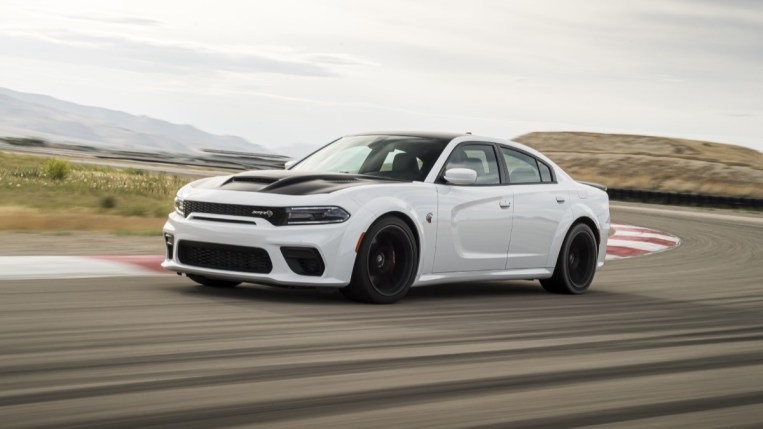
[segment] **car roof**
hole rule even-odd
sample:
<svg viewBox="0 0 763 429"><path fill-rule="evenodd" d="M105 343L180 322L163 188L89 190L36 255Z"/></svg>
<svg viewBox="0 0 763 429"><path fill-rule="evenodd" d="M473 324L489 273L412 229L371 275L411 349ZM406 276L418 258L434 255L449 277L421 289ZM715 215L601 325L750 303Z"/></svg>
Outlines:
<svg viewBox="0 0 763 429"><path fill-rule="evenodd" d="M469 134L464 133L440 132L408 131L382 131L378 132L368 132L353 134L350 136L369 136L373 135L396 136L416 137L449 140Z"/></svg>

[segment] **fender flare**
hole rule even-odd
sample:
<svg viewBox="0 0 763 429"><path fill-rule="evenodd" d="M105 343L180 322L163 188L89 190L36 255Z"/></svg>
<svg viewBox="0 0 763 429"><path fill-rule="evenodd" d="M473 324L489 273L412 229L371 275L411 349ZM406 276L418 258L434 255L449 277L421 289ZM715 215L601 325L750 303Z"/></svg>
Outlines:
<svg viewBox="0 0 763 429"><path fill-rule="evenodd" d="M546 265L547 268L554 268L557 262L562 245L571 227L582 218L589 220L596 226L596 234L601 238L601 226L599 221L591 208L584 204L576 202L566 212L560 223L559 223L550 248Z"/></svg>
<svg viewBox="0 0 763 429"><path fill-rule="evenodd" d="M412 225L418 252L418 262L416 278L420 276L425 265L424 238L424 227L416 210L409 204L395 197L382 197L371 200L360 206L360 210L353 214L355 221L352 225L344 234L341 242L339 259L352 259L352 264L342 264L341 272L335 273L342 278L348 279L348 283L351 278L357 256L355 250L360 240L361 234L365 233L378 219L388 214L407 217L407 224Z"/></svg>

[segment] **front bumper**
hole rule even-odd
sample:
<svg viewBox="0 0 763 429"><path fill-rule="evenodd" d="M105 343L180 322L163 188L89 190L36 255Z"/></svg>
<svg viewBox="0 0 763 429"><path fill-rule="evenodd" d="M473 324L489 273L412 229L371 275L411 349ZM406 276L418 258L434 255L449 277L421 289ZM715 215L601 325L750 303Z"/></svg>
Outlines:
<svg viewBox="0 0 763 429"><path fill-rule="evenodd" d="M205 214L206 218L215 217L221 221L198 220L192 213L187 219L177 213L171 213L164 227L164 233L173 235L174 241L171 254L167 254L162 266L171 271L190 274L248 282L285 285L342 287L349 284L355 259L353 238L347 235L348 227L347 222L338 224L287 226L274 226L263 219L254 219L256 224L225 223L226 219L237 221L236 217L209 215ZM263 248L268 254L272 263L272 270L266 274L221 270L180 263L178 256L179 245L183 240L237 246ZM318 276L296 274L289 266L281 251L282 247L315 248L326 265L323 274Z"/></svg>

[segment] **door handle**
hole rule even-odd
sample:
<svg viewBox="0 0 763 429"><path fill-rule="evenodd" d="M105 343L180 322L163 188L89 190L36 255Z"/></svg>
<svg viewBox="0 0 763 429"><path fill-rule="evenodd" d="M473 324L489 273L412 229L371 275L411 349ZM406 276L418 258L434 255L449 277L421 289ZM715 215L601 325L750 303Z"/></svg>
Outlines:
<svg viewBox="0 0 763 429"><path fill-rule="evenodd" d="M500 200L499 202L499 206L502 208L510 208L511 206L511 201L507 200Z"/></svg>
<svg viewBox="0 0 763 429"><path fill-rule="evenodd" d="M565 198L562 196L557 196L556 199L557 203L561 203L560 204L565 202Z"/></svg>

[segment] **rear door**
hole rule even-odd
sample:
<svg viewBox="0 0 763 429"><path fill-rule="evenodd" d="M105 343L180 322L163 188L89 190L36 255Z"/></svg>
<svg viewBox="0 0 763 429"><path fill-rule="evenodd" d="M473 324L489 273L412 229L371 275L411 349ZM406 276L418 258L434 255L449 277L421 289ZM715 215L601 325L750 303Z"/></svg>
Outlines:
<svg viewBox="0 0 763 429"><path fill-rule="evenodd" d="M436 185L438 196L436 253L433 269L434 273L497 270L504 270L512 226L512 192L511 187L501 183L503 174L495 147L492 143L464 143L457 147L451 154L441 174L451 168L468 168L477 172L477 183L461 186L446 183L440 178Z"/></svg>
<svg viewBox="0 0 763 429"><path fill-rule="evenodd" d="M505 269L546 268L549 252L559 224L565 213L569 203L568 191L561 189L557 183L551 167L535 157L518 149L501 146L501 157L506 167L514 198L513 230Z"/></svg>

